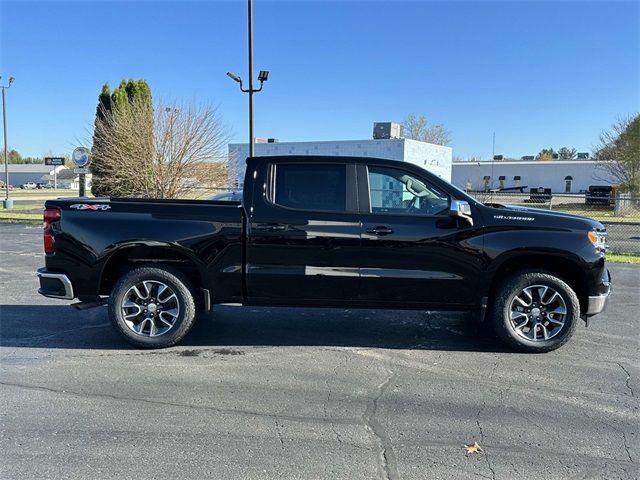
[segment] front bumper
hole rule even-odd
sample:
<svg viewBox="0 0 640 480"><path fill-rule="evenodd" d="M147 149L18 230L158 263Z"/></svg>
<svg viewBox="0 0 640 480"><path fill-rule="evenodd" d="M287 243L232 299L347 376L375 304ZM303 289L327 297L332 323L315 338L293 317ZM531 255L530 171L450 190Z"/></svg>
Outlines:
<svg viewBox="0 0 640 480"><path fill-rule="evenodd" d="M588 316L592 316L602 312L605 308L611 291L611 278L608 270L606 268L601 282L599 286L599 293L600 294L588 297L588 306L586 314Z"/></svg>
<svg viewBox="0 0 640 480"><path fill-rule="evenodd" d="M69 278L65 274L50 272L46 268L42 268L36 271L39 279L40 287L37 292L47 297L71 300L75 298L73 286Z"/></svg>

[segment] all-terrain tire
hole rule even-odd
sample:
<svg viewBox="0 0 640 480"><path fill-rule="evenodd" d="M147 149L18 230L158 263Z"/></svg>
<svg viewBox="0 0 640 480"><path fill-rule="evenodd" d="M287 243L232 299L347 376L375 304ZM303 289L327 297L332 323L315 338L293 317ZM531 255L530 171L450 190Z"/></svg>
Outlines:
<svg viewBox="0 0 640 480"><path fill-rule="evenodd" d="M580 305L576 294L566 282L552 273L542 271L524 270L510 275L499 285L494 294L490 315L495 332L504 342L517 351L532 353L542 353L554 350L565 344L572 337L580 317ZM555 293L560 296L554 298L550 304L544 305ZM533 295L530 305L526 306L529 294ZM529 323L522 328L519 326L525 321ZM565 315L553 313L565 310ZM542 299L539 292L545 292ZM517 300L517 296L525 301ZM557 325L562 320L562 326ZM546 340L545 335L551 336Z"/></svg>
<svg viewBox="0 0 640 480"><path fill-rule="evenodd" d="M139 347L150 348L160 348L172 346L181 340L191 328L196 318L196 308L192 288L189 281L181 272L166 266L142 266L131 269L120 278L113 287L108 304L109 317L116 330L120 332L128 342ZM145 318L151 315L156 315L149 320ZM162 314L163 305L167 306ZM156 335L152 335L154 326ZM137 316L132 314L140 312Z"/></svg>

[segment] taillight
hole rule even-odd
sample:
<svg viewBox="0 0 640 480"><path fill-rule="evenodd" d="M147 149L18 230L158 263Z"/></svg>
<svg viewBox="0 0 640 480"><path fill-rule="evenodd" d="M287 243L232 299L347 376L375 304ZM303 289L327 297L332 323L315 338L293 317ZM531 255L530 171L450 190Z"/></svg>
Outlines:
<svg viewBox="0 0 640 480"><path fill-rule="evenodd" d="M61 211L57 208L45 208L43 216L43 232L44 250L46 254L51 254L55 252L55 239L51 225L55 222L59 221L61 217Z"/></svg>

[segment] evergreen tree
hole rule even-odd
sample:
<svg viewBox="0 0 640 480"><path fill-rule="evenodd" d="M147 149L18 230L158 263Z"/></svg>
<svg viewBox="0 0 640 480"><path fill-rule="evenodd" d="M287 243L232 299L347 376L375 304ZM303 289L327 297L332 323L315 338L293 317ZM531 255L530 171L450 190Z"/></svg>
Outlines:
<svg viewBox="0 0 640 480"><path fill-rule="evenodd" d="M577 156L577 151L575 148L563 147L558 150L559 159L562 160L572 160L576 158Z"/></svg>
<svg viewBox="0 0 640 480"><path fill-rule="evenodd" d="M103 185L102 178L107 172L108 157L104 148L104 141L96 133L95 126L100 122L104 122L107 115L111 114L112 110L112 106L111 93L108 84L104 84L98 99L98 103L96 111L96 117L94 125L94 130L93 143L91 151L91 163L90 167L93 175L91 188L93 195L98 196L109 195Z"/></svg>
<svg viewBox="0 0 640 480"><path fill-rule="evenodd" d="M110 124L108 116L117 115L132 104L143 105L148 111L148 117L152 122L153 116L152 98L150 88L145 80L123 80L112 93L109 86L105 83L99 96L95 123ZM118 132L107 129L100 129L94 128L91 169L93 174L92 185L92 193L97 196L111 196L126 193L127 189L126 185L122 185L121 188L106 187L104 180L105 176L110 175L110 170L113 166L112 152L105 147L104 135L118 136ZM151 152L149 152L149 161L151 161ZM148 143L152 145L152 137Z"/></svg>

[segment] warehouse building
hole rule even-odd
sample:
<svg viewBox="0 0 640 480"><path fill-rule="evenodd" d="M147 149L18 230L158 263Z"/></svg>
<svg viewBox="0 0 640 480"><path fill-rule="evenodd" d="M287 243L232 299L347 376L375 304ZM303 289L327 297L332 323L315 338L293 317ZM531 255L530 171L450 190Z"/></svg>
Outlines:
<svg viewBox="0 0 640 480"><path fill-rule="evenodd" d="M403 138L400 125L389 122L374 123L374 138L361 140L323 141L295 142L280 142L275 139L256 139L255 150L255 156L273 156L294 155L307 156L312 155L335 156L350 156L382 158L409 162L420 166L446 180L451 182L452 148ZM249 155L248 143L242 144L230 144L228 148L230 163L230 178L238 187L242 187L246 165L245 160Z"/></svg>
<svg viewBox="0 0 640 480"><path fill-rule="evenodd" d="M482 191L518 187L537 188L551 189L551 193L579 193L587 191L590 185L615 185L616 181L603 167L602 163L597 161L580 159L581 160L551 160L547 161L533 160L453 162L452 169L452 183L462 189L473 191Z"/></svg>
<svg viewBox="0 0 640 480"><path fill-rule="evenodd" d="M545 161L535 160L533 156L526 156L519 160L511 159L503 160L502 155L493 161L452 161L452 148L403 138L400 124L389 122L374 123L373 139L357 140L292 142L280 142L276 139L256 138L255 156L310 155L373 157L409 162L420 166L464 190L473 191L484 191L508 188L540 188L549 189L554 193L579 193L587 191L590 185L616 185L616 181L603 167L602 163L589 158L588 153L581 153L576 160L562 160L556 159ZM228 145L230 178L235 188L242 188L246 166L245 160L249 155L248 143Z"/></svg>
<svg viewBox="0 0 640 480"><path fill-rule="evenodd" d="M60 166L56 167L49 166L42 164L8 164L9 184L13 185L17 187L26 183L43 183L43 177L53 173L54 168L60 169L65 167ZM4 181L4 165L1 169L3 175L1 179Z"/></svg>

